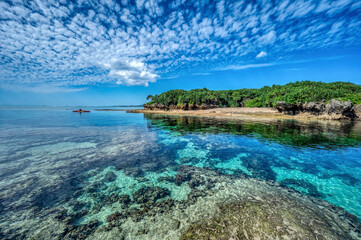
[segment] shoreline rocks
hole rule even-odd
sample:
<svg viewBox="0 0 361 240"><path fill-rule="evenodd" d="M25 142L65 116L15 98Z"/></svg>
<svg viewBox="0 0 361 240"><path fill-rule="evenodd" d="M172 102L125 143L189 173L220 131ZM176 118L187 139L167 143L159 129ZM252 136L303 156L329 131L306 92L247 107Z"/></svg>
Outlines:
<svg viewBox="0 0 361 240"><path fill-rule="evenodd" d="M361 104L355 105L355 106L349 101L342 101L333 99L328 102L324 101L320 102L312 102L292 104L281 101L277 101L275 108L278 112L286 115L293 116L306 113L326 120L361 120ZM172 104L168 106L163 104L144 104L143 106L145 110L164 111L170 111L179 110L183 111L194 110L203 110L219 108L220 106L213 104L200 105L196 104L180 104L176 105ZM240 106L243 106L241 103ZM245 107L238 107L243 108Z"/></svg>
<svg viewBox="0 0 361 240"><path fill-rule="evenodd" d="M333 99L327 103L323 102L319 103L311 102L303 104L304 103L294 104L290 104L283 102L277 102L276 107L278 111L287 115L296 115L300 113L308 113L317 116L324 116L327 118L340 120L343 119L353 120L357 119L361 117L361 104L353 106L352 102L348 101L341 101Z"/></svg>

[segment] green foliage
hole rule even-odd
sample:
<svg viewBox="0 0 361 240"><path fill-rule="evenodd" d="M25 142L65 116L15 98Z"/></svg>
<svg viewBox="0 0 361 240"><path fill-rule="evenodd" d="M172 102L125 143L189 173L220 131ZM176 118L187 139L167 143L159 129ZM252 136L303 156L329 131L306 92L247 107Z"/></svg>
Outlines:
<svg viewBox="0 0 361 240"><path fill-rule="evenodd" d="M266 86L259 89L249 89L227 90L213 91L205 88L201 89L194 89L189 91L181 90L172 90L150 97L151 101L146 104L162 104L167 106L172 105L177 105L177 106L186 104L193 105L214 105L224 107L237 107L241 106L252 107L271 107L275 106L277 101L285 101L286 103L315 102L328 101L332 99L338 99L351 101L355 104L361 104L361 86L352 83L344 82L334 82L330 83L306 81L285 84L287 85L273 85L272 87Z"/></svg>

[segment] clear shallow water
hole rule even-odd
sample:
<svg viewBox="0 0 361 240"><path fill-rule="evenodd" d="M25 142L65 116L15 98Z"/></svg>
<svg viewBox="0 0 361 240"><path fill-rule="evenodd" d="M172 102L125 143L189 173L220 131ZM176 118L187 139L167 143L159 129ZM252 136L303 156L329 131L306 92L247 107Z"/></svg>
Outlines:
<svg viewBox="0 0 361 240"><path fill-rule="evenodd" d="M258 189L268 189L268 182L278 182L281 189L292 188L306 196L323 200L340 207L360 218L361 212L361 122L314 122L280 121L274 120L267 122L229 121L189 117L174 117L155 115L132 114L124 112L94 111L84 114L73 113L67 107L0 107L0 238L36 237L42 239L88 236L112 239L121 233L123 237L131 239L142 234L149 237L154 232L162 232L172 239L179 237L188 228L190 223L214 215L213 205L227 194L236 195L238 199L254 190L253 198L274 190L276 194L284 190L275 189L257 192L258 186L252 179L264 179L266 184ZM212 193L214 186L228 190L222 195ZM256 184L253 188L246 191L245 185ZM201 180L209 173L213 180ZM158 224L151 225L150 217L161 219L151 219ZM188 206L198 206L196 212ZM138 221L147 227L139 228ZM239 188L245 190L238 195ZM199 170L180 166L194 167Z"/></svg>

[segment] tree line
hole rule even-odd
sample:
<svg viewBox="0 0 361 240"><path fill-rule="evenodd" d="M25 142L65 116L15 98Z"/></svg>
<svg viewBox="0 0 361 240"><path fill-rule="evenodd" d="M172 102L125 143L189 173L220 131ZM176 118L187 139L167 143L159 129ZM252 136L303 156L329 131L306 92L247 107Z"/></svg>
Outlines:
<svg viewBox="0 0 361 240"><path fill-rule="evenodd" d="M357 85L349 82L334 82L330 83L310 81L299 81L282 85L265 86L259 89L254 89L220 90L216 91L205 88L201 89L195 89L187 91L179 89L167 91L155 96L150 95L146 98L149 102L146 105L157 104L168 106L172 105L177 106L188 104L189 105L216 105L220 107L272 107L276 106L277 101L281 101L292 104L296 104L310 102L318 102L327 101L334 99L350 101L354 104L361 104L361 85Z"/></svg>

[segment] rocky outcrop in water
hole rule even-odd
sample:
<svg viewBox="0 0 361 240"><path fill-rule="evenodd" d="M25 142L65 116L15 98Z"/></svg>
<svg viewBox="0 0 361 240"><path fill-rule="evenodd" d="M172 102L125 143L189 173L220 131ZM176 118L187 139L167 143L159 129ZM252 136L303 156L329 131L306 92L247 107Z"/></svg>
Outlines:
<svg viewBox="0 0 361 240"><path fill-rule="evenodd" d="M353 120L361 117L361 107L357 106L353 106L352 102L348 101L341 101L333 99L327 103L323 102L319 103L311 102L308 103L290 104L283 102L277 102L276 107L277 110L288 115L296 115L300 113L308 113L317 116L323 116L330 119L349 119Z"/></svg>

